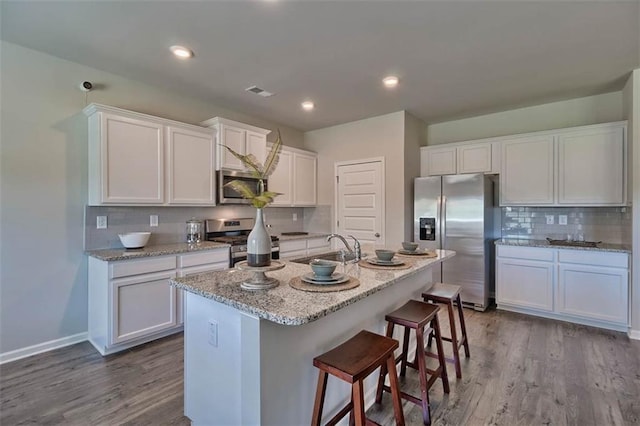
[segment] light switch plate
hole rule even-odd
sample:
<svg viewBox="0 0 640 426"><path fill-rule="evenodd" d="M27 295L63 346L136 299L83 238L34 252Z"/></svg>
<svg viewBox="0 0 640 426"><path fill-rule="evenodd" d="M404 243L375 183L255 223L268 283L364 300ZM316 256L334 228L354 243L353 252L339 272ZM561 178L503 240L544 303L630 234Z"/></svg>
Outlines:
<svg viewBox="0 0 640 426"><path fill-rule="evenodd" d="M158 215L150 215L150 227L158 227Z"/></svg>
<svg viewBox="0 0 640 426"><path fill-rule="evenodd" d="M546 215L546 224L549 225L553 225L554 223L554 215Z"/></svg>
<svg viewBox="0 0 640 426"><path fill-rule="evenodd" d="M558 221L559 225L567 225L567 215L559 215L558 217Z"/></svg>
<svg viewBox="0 0 640 426"><path fill-rule="evenodd" d="M96 219L96 228L99 229L106 229L107 227L107 216L97 216Z"/></svg>

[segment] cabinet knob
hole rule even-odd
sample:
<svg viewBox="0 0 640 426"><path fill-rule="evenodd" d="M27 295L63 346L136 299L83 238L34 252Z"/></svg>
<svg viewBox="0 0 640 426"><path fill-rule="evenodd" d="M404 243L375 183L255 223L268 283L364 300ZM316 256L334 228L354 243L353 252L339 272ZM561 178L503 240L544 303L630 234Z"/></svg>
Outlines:
<svg viewBox="0 0 640 426"><path fill-rule="evenodd" d="M380 233L376 233L373 235L377 238L381 237L380 236Z"/></svg>

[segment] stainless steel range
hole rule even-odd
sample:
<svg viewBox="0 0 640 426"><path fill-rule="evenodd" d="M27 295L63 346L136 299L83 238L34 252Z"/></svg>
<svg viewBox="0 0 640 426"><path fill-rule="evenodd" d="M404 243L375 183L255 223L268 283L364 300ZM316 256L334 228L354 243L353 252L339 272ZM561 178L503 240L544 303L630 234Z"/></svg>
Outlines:
<svg viewBox="0 0 640 426"><path fill-rule="evenodd" d="M206 240L211 241L229 244L231 245L230 256L230 267L239 262L247 259L247 238L255 223L255 219L251 218L241 218L239 219L210 219L205 221ZM279 259L279 238L275 236L271 236L272 242L272 259Z"/></svg>

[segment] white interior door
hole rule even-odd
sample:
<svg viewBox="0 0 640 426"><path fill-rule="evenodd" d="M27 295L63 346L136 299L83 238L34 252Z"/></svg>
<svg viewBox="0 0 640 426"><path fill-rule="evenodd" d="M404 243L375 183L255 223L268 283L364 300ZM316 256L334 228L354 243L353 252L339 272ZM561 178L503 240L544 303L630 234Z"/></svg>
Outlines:
<svg viewBox="0 0 640 426"><path fill-rule="evenodd" d="M384 225L384 167L383 158L373 160L363 160L358 162L342 163L336 164L336 232L342 235L352 235L362 242L368 242L383 245L385 240Z"/></svg>

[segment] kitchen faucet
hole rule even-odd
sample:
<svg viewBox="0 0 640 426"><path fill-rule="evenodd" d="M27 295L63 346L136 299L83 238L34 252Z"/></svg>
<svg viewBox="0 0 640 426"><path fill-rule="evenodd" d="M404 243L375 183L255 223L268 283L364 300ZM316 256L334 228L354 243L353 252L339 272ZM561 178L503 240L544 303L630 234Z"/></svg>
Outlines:
<svg viewBox="0 0 640 426"><path fill-rule="evenodd" d="M342 241L349 253L354 255L355 262L358 262L361 258L361 246L359 241L352 235L347 235L354 240L354 248L352 249L346 239L340 234L332 233L327 238L327 242L329 242L335 237L339 238ZM340 251L343 252L343 250Z"/></svg>

